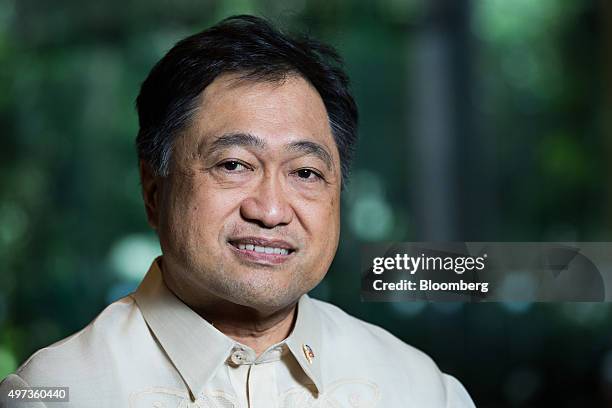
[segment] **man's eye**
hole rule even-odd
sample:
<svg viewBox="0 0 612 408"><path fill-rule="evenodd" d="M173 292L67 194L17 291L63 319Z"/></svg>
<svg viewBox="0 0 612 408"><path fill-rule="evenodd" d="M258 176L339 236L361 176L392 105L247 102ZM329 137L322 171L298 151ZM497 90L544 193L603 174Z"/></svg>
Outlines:
<svg viewBox="0 0 612 408"><path fill-rule="evenodd" d="M316 172L310 169L301 169L296 171L296 175L300 178L313 181L317 179L321 179L323 177Z"/></svg>
<svg viewBox="0 0 612 408"><path fill-rule="evenodd" d="M227 171L233 171L231 172L246 170L246 166L239 162L234 160L230 160L232 161L227 161L223 163L221 163L221 166Z"/></svg>

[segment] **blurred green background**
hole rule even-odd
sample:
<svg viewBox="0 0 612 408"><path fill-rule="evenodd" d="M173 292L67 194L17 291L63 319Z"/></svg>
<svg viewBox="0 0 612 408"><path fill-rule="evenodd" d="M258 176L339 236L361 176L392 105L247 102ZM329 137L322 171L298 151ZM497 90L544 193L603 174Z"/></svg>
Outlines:
<svg viewBox="0 0 612 408"><path fill-rule="evenodd" d="M442 368L462 380L479 407L600 407L612 405L612 308L606 304L552 304L360 303L359 244L372 241L468 240L475 241L612 241L612 6L608 1L502 0L350 0L240 0L56 1L0 0L0 293L0 379L15 369L33 352L82 328L109 303L134 289L160 248L147 225L140 196L134 144L137 128L134 102L139 86L154 63L178 40L235 13L261 14L292 31L304 31L337 47L345 59L361 114L360 141L352 180L343 198L343 230L339 252L326 279L312 294L382 326L432 356Z"/></svg>

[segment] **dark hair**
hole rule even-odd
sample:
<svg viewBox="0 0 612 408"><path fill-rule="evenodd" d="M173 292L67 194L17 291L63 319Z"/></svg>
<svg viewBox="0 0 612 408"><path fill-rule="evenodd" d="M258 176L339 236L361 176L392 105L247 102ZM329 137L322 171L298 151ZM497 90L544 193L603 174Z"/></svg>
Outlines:
<svg viewBox="0 0 612 408"><path fill-rule="evenodd" d="M246 15L229 17L214 26L180 41L155 65L142 85L136 101L140 127L136 141L139 158L149 163L158 175L164 176L168 174L174 137L187 126L198 103L200 94L221 73L239 73L243 79L257 81L280 81L290 74L297 73L312 84L321 96L327 111L331 130L339 152L343 186L346 182L357 135L357 109L349 88L349 80L342 67L342 60L333 48L309 38L292 38L282 33L262 18Z"/></svg>

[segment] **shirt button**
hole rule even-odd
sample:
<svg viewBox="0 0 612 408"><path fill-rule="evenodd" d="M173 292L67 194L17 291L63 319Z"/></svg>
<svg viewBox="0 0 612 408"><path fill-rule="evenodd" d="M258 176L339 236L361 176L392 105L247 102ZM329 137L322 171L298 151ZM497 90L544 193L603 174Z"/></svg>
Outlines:
<svg viewBox="0 0 612 408"><path fill-rule="evenodd" d="M232 353L230 358L233 363L237 365L239 365L244 364L247 360L247 355L245 351L241 349L237 349L232 352Z"/></svg>

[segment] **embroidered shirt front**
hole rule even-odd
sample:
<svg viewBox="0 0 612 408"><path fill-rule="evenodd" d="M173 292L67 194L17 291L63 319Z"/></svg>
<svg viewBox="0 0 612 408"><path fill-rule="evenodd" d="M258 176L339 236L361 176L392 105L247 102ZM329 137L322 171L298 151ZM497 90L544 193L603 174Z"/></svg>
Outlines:
<svg viewBox="0 0 612 408"><path fill-rule="evenodd" d="M441 372L429 357L380 328L350 316L333 305L303 295L298 302L296 322L291 334L283 341L270 347L257 358L252 349L229 338L179 300L164 284L159 266L155 260L135 293L108 306L97 318L81 331L55 344L38 351L0 385L0 408L9 407L12 402L3 398L9 388L32 386L68 386L71 400L66 403L53 403L52 407L211 408L337 408L474 407L470 397L458 380ZM44 407L41 403L28 405L21 402L19 407Z"/></svg>

